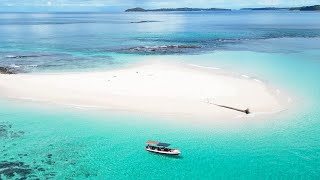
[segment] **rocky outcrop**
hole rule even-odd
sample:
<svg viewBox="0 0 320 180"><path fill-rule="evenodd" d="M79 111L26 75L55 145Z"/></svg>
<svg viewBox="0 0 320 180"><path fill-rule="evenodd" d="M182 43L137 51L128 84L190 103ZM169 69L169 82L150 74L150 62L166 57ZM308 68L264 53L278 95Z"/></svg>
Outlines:
<svg viewBox="0 0 320 180"><path fill-rule="evenodd" d="M130 48L121 50L121 52L125 53L129 53L146 54L164 54L179 53L189 51L193 49L197 49L201 48L200 46L188 45L166 45L162 46L143 46Z"/></svg>
<svg viewBox="0 0 320 180"><path fill-rule="evenodd" d="M15 68L9 67L0 67L0 74L17 74L18 72L19 71Z"/></svg>

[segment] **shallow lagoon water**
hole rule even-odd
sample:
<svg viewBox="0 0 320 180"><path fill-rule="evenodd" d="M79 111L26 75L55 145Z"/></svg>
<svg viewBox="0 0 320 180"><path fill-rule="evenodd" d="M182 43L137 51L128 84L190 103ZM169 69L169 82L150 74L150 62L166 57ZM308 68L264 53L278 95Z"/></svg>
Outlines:
<svg viewBox="0 0 320 180"><path fill-rule="evenodd" d="M156 117L118 112L108 113L96 110L86 110L49 106L45 108L31 103L25 103L9 100L1 100L1 124L13 125L10 131L16 132L23 131L21 137L1 138L1 160L18 161L24 162L32 167L34 174L39 177L50 176L45 174L55 173L52 177L57 179L66 178L77 179L86 178L99 179L107 177L112 178L143 178L150 177L150 173L159 175L150 178L199 178L228 178L236 176L242 179L264 177L317 179L319 174L319 128L319 107L317 101L320 96L317 77L318 62L311 59L302 61L299 57L303 54L263 54L248 52L222 52L211 55L203 55L212 58L218 56L227 58L240 56L260 57L261 62L255 66L264 65L259 72L259 77L267 79L269 83L278 84L290 90L294 88L292 100L295 105L287 111L268 118L248 118L248 120L233 124L228 124L223 122L206 125L198 122L190 123L184 123L180 120L175 121L174 117ZM144 142L149 139L155 139L173 143L173 146L182 149L181 157L173 158L149 153L143 150ZM286 66L273 68L272 72L267 73L268 66L273 67L269 60L278 58L296 65L289 70ZM244 71L248 66L238 66L243 72L258 73L257 69L250 71ZM231 62L226 61L224 68L229 67ZM301 74L302 69L309 69ZM49 154L53 154L51 158L47 158ZM42 167L46 171L38 171ZM220 67L221 64L213 63ZM309 57L305 53L304 57Z"/></svg>
<svg viewBox="0 0 320 180"><path fill-rule="evenodd" d="M17 166L15 177L66 179L112 179L140 179L144 178L159 179L208 179L217 178L228 179L234 177L241 179L273 178L278 179L319 179L320 155L320 107L318 103L320 96L320 89L318 77L320 77L320 53L316 37L298 37L263 39L254 39L249 41L224 45L224 49L212 49L208 52L200 51L190 54L184 52L169 54L132 54L109 51L111 52L72 50L68 51L64 41L43 46L24 39L11 32L13 37L2 38L1 51L2 56L1 63L5 64L9 62L5 55L26 53L49 52L70 54L66 59L55 56L50 63L56 64L56 60L67 64L64 69L47 67L30 69L35 72L70 71L117 68L138 62L142 59L166 59L165 61L183 62L208 67L214 67L258 78L290 94L293 105L286 111L267 118L252 118L232 124L222 123L203 124L199 122L185 123L172 117L154 117L149 115L126 112L107 112L90 109L79 109L72 107L60 107L53 105L40 105L34 102L26 102L1 98L0 103L0 161L13 162L23 162L26 166ZM181 156L175 158L148 153L144 149L144 142L153 139L171 143L182 151ZM89 38L74 34L78 29L65 34L65 38L77 37L73 43L89 44L88 47L94 47L94 41L84 41ZM179 14L159 15L179 18L195 19L199 16L212 17L207 14ZM103 58L97 61L90 57L98 53L110 57L117 65L111 66L104 62ZM14 23L1 24L1 30L14 27L24 33L22 26L32 27L33 25ZM317 32L319 27L316 23L309 21L300 21L308 31ZM51 31L52 36L43 35L44 42L53 42L59 34ZM205 19L202 21L204 29L195 28L196 32L210 31ZM289 17L284 14L264 14L265 19L272 17ZM140 46L145 43L133 37L132 46ZM66 14L70 18L81 19L87 15ZM30 58L33 63L42 63L46 59ZM33 20L40 16L51 22L47 17L57 16L36 14ZM298 13L297 18L308 19L309 15ZM5 179L9 177L3 173L3 165L0 169L1 178ZM91 19L95 19L104 15L88 15ZM293 23L288 27L294 29L301 26ZM178 42L189 38L186 34L183 38L173 41ZM75 63L80 55L83 59L80 64ZM136 26L148 26L135 23L132 29L136 30ZM157 29L148 24L155 35ZM122 45L116 42L119 47L131 47L131 45ZM38 38L42 33L34 33L34 38ZM69 26L82 26L79 22ZM173 34L168 39L180 37ZM179 24L185 26L189 20ZM245 15L239 14L240 20ZM232 15L219 14L228 17ZM270 23L263 26L270 27ZM23 169L32 169L24 172ZM15 16L21 18L19 14ZM92 61L95 65L91 66Z"/></svg>

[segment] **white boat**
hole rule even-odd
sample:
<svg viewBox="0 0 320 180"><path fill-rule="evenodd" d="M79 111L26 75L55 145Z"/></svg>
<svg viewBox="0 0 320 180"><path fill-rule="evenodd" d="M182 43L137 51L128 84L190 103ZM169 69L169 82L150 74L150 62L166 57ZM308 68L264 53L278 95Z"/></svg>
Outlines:
<svg viewBox="0 0 320 180"><path fill-rule="evenodd" d="M147 146L145 148L147 151L161 154L174 155L178 155L182 152L181 151L177 149L172 149L167 147L171 145L172 144L158 142L156 141L152 141L150 140L146 142Z"/></svg>

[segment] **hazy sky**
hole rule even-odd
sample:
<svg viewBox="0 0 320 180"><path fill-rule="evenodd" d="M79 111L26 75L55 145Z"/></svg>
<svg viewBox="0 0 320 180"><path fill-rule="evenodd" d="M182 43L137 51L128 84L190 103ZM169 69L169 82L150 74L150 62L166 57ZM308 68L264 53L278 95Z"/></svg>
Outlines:
<svg viewBox="0 0 320 180"><path fill-rule="evenodd" d="M235 9L245 7L258 7L275 6L279 7L294 6L298 6L320 4L320 0L0 0L0 11L6 9L29 9L30 11L39 9L51 9L49 8L58 9L101 9L115 9L119 10L131 7L157 8L162 7L210 7L231 8Z"/></svg>

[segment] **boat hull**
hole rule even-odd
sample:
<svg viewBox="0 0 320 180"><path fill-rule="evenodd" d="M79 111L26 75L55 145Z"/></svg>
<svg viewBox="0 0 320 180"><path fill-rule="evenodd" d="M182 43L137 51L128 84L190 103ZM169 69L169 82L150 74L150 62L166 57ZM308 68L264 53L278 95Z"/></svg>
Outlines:
<svg viewBox="0 0 320 180"><path fill-rule="evenodd" d="M162 151L155 150L149 149L146 148L146 150L150 152L162 154L171 155L179 155L181 152L178 150L174 150L170 152Z"/></svg>

